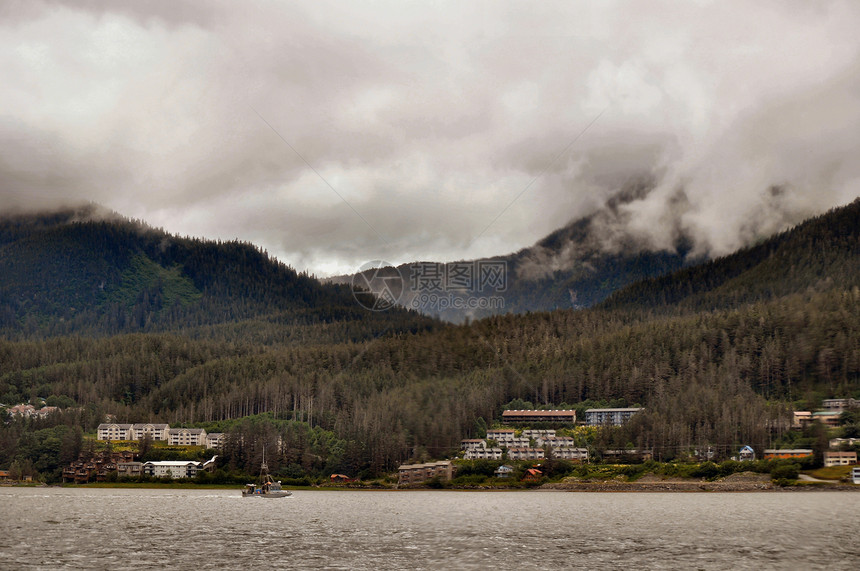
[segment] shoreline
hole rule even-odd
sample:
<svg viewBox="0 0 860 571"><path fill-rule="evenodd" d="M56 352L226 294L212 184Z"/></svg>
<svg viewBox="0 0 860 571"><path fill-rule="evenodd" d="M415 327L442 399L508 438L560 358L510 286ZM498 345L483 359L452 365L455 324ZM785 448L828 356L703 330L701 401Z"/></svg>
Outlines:
<svg viewBox="0 0 860 571"><path fill-rule="evenodd" d="M646 484L638 484L634 482L601 482L549 483L530 488L512 487L458 487L436 488L418 486L385 488L373 487L336 487L330 486L290 487L290 491L309 492L397 492L403 493L414 492L479 492L483 493L506 492L526 493L531 492L557 493L563 492L598 493L795 493L820 492L860 492L860 485L833 483L806 485L780 486L772 484L742 485L723 484L719 482L692 481L690 482L673 482ZM162 485L116 485L112 486L94 485L14 485L4 484L5 488L58 488L81 489L130 489L153 490L212 490L241 492L240 488L228 486Z"/></svg>

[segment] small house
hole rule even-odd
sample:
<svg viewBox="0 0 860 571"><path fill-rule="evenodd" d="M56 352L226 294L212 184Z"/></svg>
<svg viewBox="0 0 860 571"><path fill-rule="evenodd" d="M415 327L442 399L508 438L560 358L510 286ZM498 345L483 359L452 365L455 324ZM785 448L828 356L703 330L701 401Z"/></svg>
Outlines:
<svg viewBox="0 0 860 571"><path fill-rule="evenodd" d="M513 471L513 467L508 465L500 465L494 472L495 477L500 478L507 478L511 477Z"/></svg>

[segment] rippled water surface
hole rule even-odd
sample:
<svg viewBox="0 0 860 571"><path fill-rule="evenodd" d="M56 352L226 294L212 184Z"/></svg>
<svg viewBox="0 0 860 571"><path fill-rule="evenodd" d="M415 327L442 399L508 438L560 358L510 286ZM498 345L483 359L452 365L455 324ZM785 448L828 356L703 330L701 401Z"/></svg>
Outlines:
<svg viewBox="0 0 860 571"><path fill-rule="evenodd" d="M0 498L0 569L129 569L152 568L212 569L264 568L283 569L572 569L623 568L666 569L860 569L860 493L840 492L715 494L703 493L438 492L298 491L289 499L242 498L239 491L216 491L30 488L2 488Z"/></svg>

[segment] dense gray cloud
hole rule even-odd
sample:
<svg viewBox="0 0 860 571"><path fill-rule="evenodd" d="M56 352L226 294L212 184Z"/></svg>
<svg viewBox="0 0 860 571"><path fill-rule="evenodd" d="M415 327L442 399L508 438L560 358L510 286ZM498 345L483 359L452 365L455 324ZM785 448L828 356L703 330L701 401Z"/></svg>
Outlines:
<svg viewBox="0 0 860 571"><path fill-rule="evenodd" d="M451 2L424 8L397 1L372 3L174 2L0 2L0 206L4 209L41 208L90 200L176 233L253 241L295 267L325 274L347 272L368 260L459 259L507 253L527 245L574 218L591 213L628 182L644 176L656 181L654 191L608 218L601 234L607 249L634 240L648 248L668 248L679 232L694 237L698 252L723 254L807 216L860 195L860 44L856 41L860 4L850 1L817 3Z"/></svg>

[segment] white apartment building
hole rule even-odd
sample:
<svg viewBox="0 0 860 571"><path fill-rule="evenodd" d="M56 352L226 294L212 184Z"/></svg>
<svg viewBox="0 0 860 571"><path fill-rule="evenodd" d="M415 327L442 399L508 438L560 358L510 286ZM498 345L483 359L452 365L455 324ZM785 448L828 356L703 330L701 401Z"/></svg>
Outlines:
<svg viewBox="0 0 860 571"><path fill-rule="evenodd" d="M540 448L519 447L515 448L510 448L507 453L510 460L531 460L544 459L545 457L544 450Z"/></svg>
<svg viewBox="0 0 860 571"><path fill-rule="evenodd" d="M501 459L503 453L501 448L496 447L492 448L478 448L465 450L464 459L468 460L485 459L496 460Z"/></svg>
<svg viewBox="0 0 860 571"><path fill-rule="evenodd" d="M527 429L523 430L521 435L523 438L534 439L539 439L551 437L556 437L556 430L552 429Z"/></svg>
<svg viewBox="0 0 860 571"><path fill-rule="evenodd" d="M145 475L157 477L170 477L175 479L195 477L200 468L200 463L193 461L151 461L143 464L143 471Z"/></svg>

